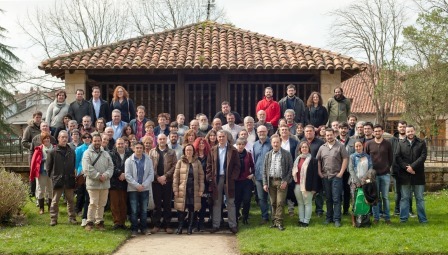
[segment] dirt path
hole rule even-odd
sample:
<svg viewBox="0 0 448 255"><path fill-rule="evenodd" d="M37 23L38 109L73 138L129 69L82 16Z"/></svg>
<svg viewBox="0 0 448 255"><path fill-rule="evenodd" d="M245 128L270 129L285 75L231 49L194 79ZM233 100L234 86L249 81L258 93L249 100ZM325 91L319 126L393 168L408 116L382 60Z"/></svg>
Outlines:
<svg viewBox="0 0 448 255"><path fill-rule="evenodd" d="M162 232L153 235L145 236L139 236L130 239L113 254L116 255L153 255L176 254L213 255L237 255L238 253L236 247L237 244L236 237L228 232L211 234L207 232L201 233L193 233L193 235L186 235L185 233L181 235L170 235Z"/></svg>

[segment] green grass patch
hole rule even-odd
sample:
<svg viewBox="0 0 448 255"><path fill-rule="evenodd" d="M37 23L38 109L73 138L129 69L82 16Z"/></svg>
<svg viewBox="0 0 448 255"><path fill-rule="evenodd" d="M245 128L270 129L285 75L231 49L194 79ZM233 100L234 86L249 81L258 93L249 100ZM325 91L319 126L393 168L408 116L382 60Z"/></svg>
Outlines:
<svg viewBox="0 0 448 255"><path fill-rule="evenodd" d="M407 224L399 224L399 216L392 216L392 225L386 225L383 220L377 225L365 229L352 227L350 216L343 216L342 227L337 229L334 225L323 226L324 218L317 218L313 213L310 226L306 228L301 228L297 226L298 219L296 207L296 215L291 218L285 214L285 224L286 230L270 229L267 225L261 226L257 224L261 219L259 207L252 205L250 224L246 226L242 225L237 236L239 249L242 254L448 254L448 228L446 221L448 214L448 191L442 191L437 193L425 193L425 203L429 224L419 224L417 218L410 218ZM393 211L394 204L391 196L391 207ZM416 213L415 199L412 207Z"/></svg>
<svg viewBox="0 0 448 255"><path fill-rule="evenodd" d="M105 213L105 217L106 231L97 231L87 232L79 225L72 225L68 223L68 216L66 210L66 206L60 203L60 212L57 225L53 227L49 226L50 221L50 217L47 211L42 215L38 215L38 209L33 202L28 202L24 209L26 217L26 224L21 227L4 227L0 228L0 254L110 254L118 248L130 235L130 231L120 230L111 230L113 224L110 212ZM81 221L80 216L76 220Z"/></svg>

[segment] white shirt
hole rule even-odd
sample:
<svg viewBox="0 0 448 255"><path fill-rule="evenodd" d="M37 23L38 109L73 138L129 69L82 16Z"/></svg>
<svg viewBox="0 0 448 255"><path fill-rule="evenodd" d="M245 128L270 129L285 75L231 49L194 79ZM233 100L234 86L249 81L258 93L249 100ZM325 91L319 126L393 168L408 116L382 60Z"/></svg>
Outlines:
<svg viewBox="0 0 448 255"><path fill-rule="evenodd" d="M226 154L227 148L227 144L223 147L222 147L218 145L218 149L219 163L219 175L223 175L225 174L224 169L224 165Z"/></svg>

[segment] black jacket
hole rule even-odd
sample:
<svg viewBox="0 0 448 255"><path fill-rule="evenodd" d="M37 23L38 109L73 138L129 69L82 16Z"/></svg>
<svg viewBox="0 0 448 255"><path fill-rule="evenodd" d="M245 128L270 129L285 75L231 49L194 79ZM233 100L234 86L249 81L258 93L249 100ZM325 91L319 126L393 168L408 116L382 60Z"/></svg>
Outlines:
<svg viewBox="0 0 448 255"><path fill-rule="evenodd" d="M427 155L427 149L425 141L415 138L412 144L412 146L407 139L400 140L398 147L398 151L396 155L396 162L400 168L398 177L402 185L425 185L424 165ZM415 172L415 174L411 174L406 171L406 168L409 164Z"/></svg>
<svg viewBox="0 0 448 255"><path fill-rule="evenodd" d="M398 165L396 160L396 156L398 152L400 139L399 138L399 134L400 133L396 132L393 137L388 140L391 142L394 157L393 158L392 171L392 175L397 177L400 169L399 165Z"/></svg>
<svg viewBox="0 0 448 255"><path fill-rule="evenodd" d="M108 102L102 99L100 99L101 103L100 106L99 117L97 118L96 113L94 109L93 102L93 98L88 101L90 102L92 109L92 125L94 126L95 123L98 118L102 117L102 118L106 119L106 123L107 122L111 121L111 113L109 109L109 105Z"/></svg>
<svg viewBox="0 0 448 255"><path fill-rule="evenodd" d="M312 125L317 128L318 127L322 125L326 125L328 121L328 113L327 109L323 106L318 106L317 108L313 107L307 107L306 106L305 115L307 119L307 123Z"/></svg>
<svg viewBox="0 0 448 255"><path fill-rule="evenodd" d="M112 101L110 104L110 115L111 115L113 110L117 109L121 111L121 120L129 124L130 120L135 119L136 115L136 113L133 100L129 98L127 98L120 103L119 101ZM110 119L112 117L110 116L109 116Z"/></svg>
<svg viewBox="0 0 448 255"><path fill-rule="evenodd" d="M46 168L48 172L48 176L52 179L53 185L53 189L59 189L63 188L68 189L75 189L75 153L67 143L65 154L64 156L63 151L58 144L54 150L48 153L46 163Z"/></svg>
<svg viewBox="0 0 448 255"><path fill-rule="evenodd" d="M78 125L82 125L82 118L87 115L93 118L93 113L92 111L93 109L89 101L87 101L83 99L81 102L81 104L76 101L76 100L70 104L68 112L73 118L73 119L77 121Z"/></svg>
<svg viewBox="0 0 448 255"><path fill-rule="evenodd" d="M294 121L296 123L301 123L305 126L307 123L307 119L305 113L305 108L306 108L304 103L301 99L296 96L294 98L294 108L291 110L294 110L295 114ZM283 117L285 112L288 108L287 109L287 104L288 96L287 96L283 98L278 102L280 106L281 113L281 117Z"/></svg>
<svg viewBox="0 0 448 255"><path fill-rule="evenodd" d="M119 154L115 148L114 150L110 152L110 156L111 156L113 162L114 168L113 174L110 180L110 189L113 190L127 190L127 182L126 180L120 181L119 178L120 175L125 172L125 163L126 159L130 157L133 154L131 150L126 150L125 153L123 160L121 158Z"/></svg>

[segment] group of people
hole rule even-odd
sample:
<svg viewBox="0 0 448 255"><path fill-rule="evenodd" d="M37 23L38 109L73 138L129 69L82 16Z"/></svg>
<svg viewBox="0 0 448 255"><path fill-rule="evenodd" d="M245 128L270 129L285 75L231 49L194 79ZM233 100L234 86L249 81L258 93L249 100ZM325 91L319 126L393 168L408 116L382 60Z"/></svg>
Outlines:
<svg viewBox="0 0 448 255"><path fill-rule="evenodd" d="M168 112L157 115L157 125L146 117L145 106L135 106L124 87L116 86L111 103L101 99L100 87L92 87L92 100L85 100L83 89L76 90L76 101L66 104L66 94L63 90L56 92L56 99L49 107L44 122L41 112L36 112L23 134L22 146L30 150L30 182L36 181L35 190L40 215L45 213L45 197L47 200L51 227L58 224L58 207L61 196L66 199L69 222L77 225L76 216L82 215L81 225L88 231L104 228L104 210L109 201L115 229L125 228L127 218L131 223L131 235L156 233L163 229L168 233L181 234L185 225L188 233L204 230L205 218L209 211L212 234L219 231L223 220L223 207L227 210L228 225L232 233L237 233L239 223L248 224L253 190L261 212L261 223L284 231L284 207L288 208L289 215L294 216L294 207L298 206L298 226L309 227L314 199L316 216L323 217L324 195L326 206L325 224L331 223L340 228L342 214L348 214L355 189L361 185L363 177L369 169L375 169L376 181L381 200L372 208L375 224L383 215L386 224L390 224L389 191L392 175L396 186L396 207L393 213L400 214L400 222L406 222L412 209L412 193L416 195L418 220L422 223L427 223L423 197L425 180L424 169L426 143L415 136L415 128L401 120L398 125L398 133L389 140L383 138L384 129L381 125L360 121L350 111L350 100L344 97L342 89L337 87L325 108L319 92L312 92L305 104L296 94L295 85L288 85L286 96L277 103L273 98L273 90L269 86L265 90L265 97L256 105L257 123L252 116L242 117L231 109L229 102L225 101L210 123L207 115L200 113L185 126L185 115L179 113L173 123ZM178 217L178 229L171 229L172 201ZM152 211L152 229L148 231L148 210Z"/></svg>

